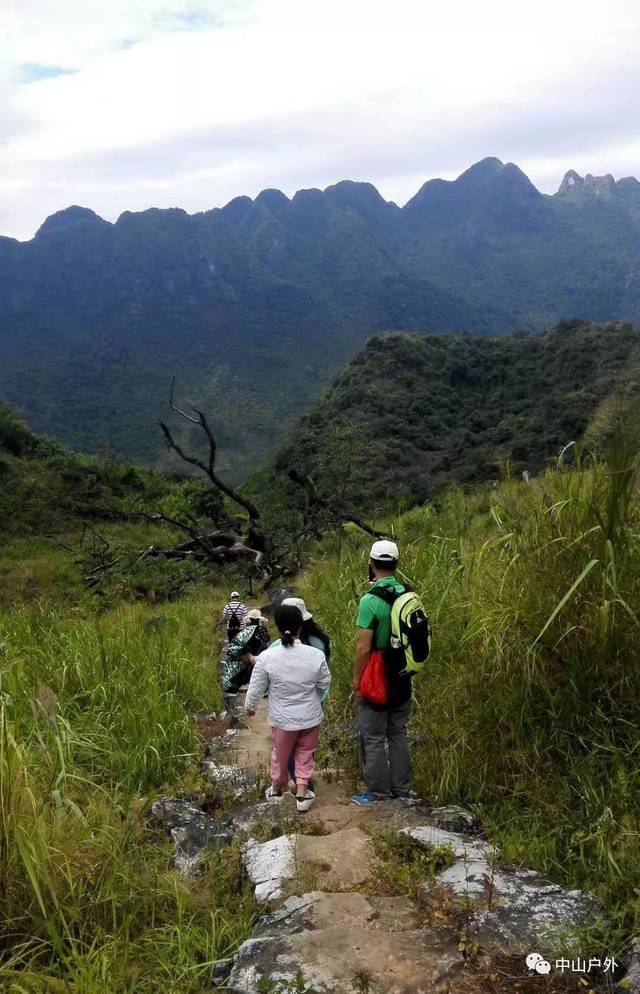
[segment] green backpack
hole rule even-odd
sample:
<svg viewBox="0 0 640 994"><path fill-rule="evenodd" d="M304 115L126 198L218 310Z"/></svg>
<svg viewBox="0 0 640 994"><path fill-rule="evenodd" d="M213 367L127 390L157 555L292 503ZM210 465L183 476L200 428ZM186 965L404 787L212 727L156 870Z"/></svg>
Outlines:
<svg viewBox="0 0 640 994"><path fill-rule="evenodd" d="M379 587L375 586L371 588L370 593L378 597L391 606L391 635L390 648L385 651L385 658L390 667L397 673L404 673L411 676L421 672L429 655L431 631L428 617L419 596L407 586L400 594L391 587L386 585Z"/></svg>

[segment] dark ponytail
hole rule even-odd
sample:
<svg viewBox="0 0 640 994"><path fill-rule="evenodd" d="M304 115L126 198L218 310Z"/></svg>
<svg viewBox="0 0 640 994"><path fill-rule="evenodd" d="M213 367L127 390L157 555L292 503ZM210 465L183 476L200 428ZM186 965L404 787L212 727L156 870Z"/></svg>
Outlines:
<svg viewBox="0 0 640 994"><path fill-rule="evenodd" d="M294 645L295 638L299 637L303 622L302 615L296 606L282 605L275 609L274 616L275 622L281 636L282 645L287 648Z"/></svg>

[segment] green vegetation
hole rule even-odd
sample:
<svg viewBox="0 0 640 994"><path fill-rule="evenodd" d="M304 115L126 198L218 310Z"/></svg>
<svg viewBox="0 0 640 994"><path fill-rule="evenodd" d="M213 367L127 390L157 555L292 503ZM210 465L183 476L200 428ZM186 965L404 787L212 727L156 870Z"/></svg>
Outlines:
<svg viewBox="0 0 640 994"><path fill-rule="evenodd" d="M170 868L169 846L148 823L148 804L163 788L176 789L200 753L191 714L198 709L220 706L211 636L212 601L194 596L158 613L145 605L124 605L96 619L85 613L35 604L3 609L0 616L0 915L6 926L0 945L0 988L12 994L67 991L88 994L171 991L181 994L202 990L214 963L228 955L248 934L255 912L236 848L210 856L203 876L189 884Z"/></svg>
<svg viewBox="0 0 640 994"><path fill-rule="evenodd" d="M191 479L167 479L150 470L116 463L109 452L100 457L79 456L33 434L5 404L0 409L0 790L0 917L5 925L0 945L0 988L9 994L75 992L85 994L155 993L160 987L181 994L202 990L215 962L225 958L247 935L256 913L237 847L210 856L199 880L187 884L171 867L171 848L149 820L150 801L163 791L217 804L196 770L201 750L192 716L196 710L220 708L221 698L216 676L218 649L212 623L224 594L214 588L205 594L202 579L210 579L199 564L140 556L150 545L169 546L183 537L171 524L150 520L152 513L178 518L186 511L195 524L210 526L226 518L220 501L207 486Z"/></svg>
<svg viewBox="0 0 640 994"><path fill-rule="evenodd" d="M176 517L187 508L195 520L206 519L211 523L224 519L222 496L199 481L177 477L169 478L147 468L116 461L110 448L98 457L75 454L48 439L35 435L7 404L0 402L0 534L4 537L50 534L76 528L79 523L125 521L154 511Z"/></svg>
<svg viewBox="0 0 640 994"><path fill-rule="evenodd" d="M541 338L473 339L384 335L374 340L302 424L282 468L295 462L314 476L316 497L267 469L251 480L269 543L309 534L311 508L318 540L311 557L300 541L304 594L334 641L333 685L323 743L325 761L354 775L354 746L347 734L356 602L366 586L367 539L350 527L335 528L340 508L415 506L380 524L401 543L403 572L422 593L435 629L432 662L415 684L414 749L416 789L429 801L472 804L506 859L599 894L605 904L611 950L640 926L639 752L640 512L638 449L637 334L630 326L566 323ZM116 463L110 454L82 458L36 436L4 405L0 417L0 915L7 925L0 943L0 987L12 994L156 994L193 994L206 986L213 964L229 955L249 933L256 911L235 847L210 856L200 878L187 883L172 870L169 848L148 818L150 801L163 792L213 805L194 764L200 751L192 713L220 706L212 621L233 572L217 572L217 586L204 592L212 577L196 564L142 556L140 550L182 539L172 522L187 516L200 528L228 524L230 511L204 484ZM383 832L374 839L380 888L409 895L445 856ZM550 469L547 458L581 437ZM328 513L318 511L328 493L337 503ZM309 990L303 974L287 990ZM376 438L376 460L366 439Z"/></svg>
<svg viewBox="0 0 640 994"><path fill-rule="evenodd" d="M311 987L305 977L303 971L299 969L294 979L290 981L286 980L271 980L266 978L262 978L258 985L259 994L318 994L315 988Z"/></svg>
<svg viewBox="0 0 640 994"><path fill-rule="evenodd" d="M407 896L419 907L424 901L424 883L453 862L452 850L446 846L427 846L415 840L407 834L403 834L392 828L377 828L372 831L374 862L370 887L373 894L384 893Z"/></svg>
<svg viewBox="0 0 640 994"><path fill-rule="evenodd" d="M225 207L190 216L178 209L126 212L112 225L85 209L71 208L48 219L30 243L0 237L0 393L22 408L35 428L79 450L96 453L111 441L118 454L170 467L151 422L164 411L169 384L174 373L195 404L210 412L220 440L220 469L236 483L263 461L267 450L281 439L328 382L371 335L387 330L442 334L465 331L496 335L520 329L538 331L565 317L637 320L640 316L637 264L640 217L640 183L575 184L552 197L539 194L516 166L486 158L453 182L431 181L403 208L386 202L370 184L343 182L324 190L302 190L291 200L276 191L236 199Z"/></svg>
<svg viewBox="0 0 640 994"><path fill-rule="evenodd" d="M511 479L466 495L454 488L435 504L415 508L391 524L403 553L402 571L421 593L433 619L433 655L426 673L416 681L413 727L415 788L431 803L461 802L473 806L509 861L535 867L570 885L591 890L603 898L615 941L639 928L637 896L640 888L640 769L639 764L640 511L636 409L627 409L627 428L635 430L624 443L611 434L606 458L578 457L573 465L561 465L528 482ZM338 741L349 707L356 602L366 587L367 542L352 535L323 546L305 577L304 593L321 623L334 636L333 683L325 741L331 742L332 724Z"/></svg>
<svg viewBox="0 0 640 994"><path fill-rule="evenodd" d="M184 531L178 527L180 519L205 532L229 524L231 519L220 494L205 483L191 478L168 478L148 468L116 462L109 450L99 457L76 454L43 437L35 435L10 407L0 401L0 604L19 600L34 601L41 597L64 603L90 604L98 599L103 609L125 600L145 599L154 602L174 599L210 575L198 562L171 560L140 555L151 546L167 548L185 539Z"/></svg>
<svg viewBox="0 0 640 994"><path fill-rule="evenodd" d="M623 384L637 393L637 377L631 376L640 356L640 334L627 324L599 325L575 321L562 323L545 335L501 337L384 335L373 338L302 421L274 459L275 474L283 478L291 467L311 476L321 495L357 512L381 513L405 508L426 499L455 481L464 484L498 480L505 471L537 473L570 442L580 442L605 398L612 397ZM287 491L295 506L302 507L301 496L290 483ZM283 483L274 483L275 507ZM265 473L258 478L263 489L270 485Z"/></svg>
<svg viewBox="0 0 640 994"><path fill-rule="evenodd" d="M78 455L45 438L33 434L8 406L0 401L0 535L11 536L61 531L82 521L122 520L142 496L149 500L159 499L169 492L170 484L157 473L127 464L117 464L108 451L101 458Z"/></svg>

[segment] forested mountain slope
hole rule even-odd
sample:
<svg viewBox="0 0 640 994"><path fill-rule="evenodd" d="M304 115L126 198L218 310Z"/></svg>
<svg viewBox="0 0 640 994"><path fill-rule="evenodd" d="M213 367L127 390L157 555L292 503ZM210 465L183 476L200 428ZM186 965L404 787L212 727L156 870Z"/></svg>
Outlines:
<svg viewBox="0 0 640 994"><path fill-rule="evenodd" d="M640 333L627 323L596 324L567 320L541 336L518 334L504 337L385 335L373 337L300 423L274 459L277 472L285 476L292 468L311 477L321 492L330 493L340 488L348 506L373 511L421 501L451 482L467 483L497 478L507 462L514 472L537 472L569 442L580 442L603 402L612 397L619 386L638 390L637 376L631 376L640 355Z"/></svg>
<svg viewBox="0 0 640 994"><path fill-rule="evenodd" d="M486 158L454 181L430 180L403 209L385 201L370 183L341 182L324 190L301 190L290 200L277 190L265 190L254 200L243 196L220 208L192 216L179 209L126 212L112 225L84 207L70 207L47 219L31 242L0 238L0 392L24 411L35 428L83 451L96 451L109 440L118 453L159 461L163 451L150 423L163 405L174 372L188 397L216 414L223 467L237 480L262 458L270 439L278 439L370 334L390 329L437 333L466 330L497 334L520 329L538 330L572 314L596 320L640 317L640 182L568 174L556 196L541 195L515 165Z"/></svg>
<svg viewBox="0 0 640 994"><path fill-rule="evenodd" d="M158 511L166 500L171 500L174 512L188 499L192 512L201 513L205 505L207 514L214 520L221 512L222 498L198 481L190 479L168 478L149 468L115 462L109 454L98 457L76 453L45 437L35 435L7 404L0 400L0 546L10 538L32 536L50 536L80 529L86 524L138 520L135 511L142 509Z"/></svg>

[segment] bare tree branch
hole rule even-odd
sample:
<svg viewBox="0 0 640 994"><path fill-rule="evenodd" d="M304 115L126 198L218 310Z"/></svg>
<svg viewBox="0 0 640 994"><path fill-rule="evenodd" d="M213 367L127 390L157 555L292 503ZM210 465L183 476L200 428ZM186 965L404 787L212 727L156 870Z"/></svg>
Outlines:
<svg viewBox="0 0 640 994"><path fill-rule="evenodd" d="M380 538L384 538L388 533L379 531L373 528L357 515L350 514L344 518L344 522L347 523L353 524L372 537L379 539Z"/></svg>
<svg viewBox="0 0 640 994"><path fill-rule="evenodd" d="M258 520L259 512L255 505L236 490L230 487L219 477L215 471L216 440L205 416L200 412L197 418L192 417L172 405L173 410L179 413L193 423L198 424L206 434L209 442L209 454L208 465L198 458L187 454L181 446L175 440L168 426L162 421L157 422L161 429L168 449L173 449L182 460L200 469L208 478L212 484L234 502L245 509L250 516L251 520Z"/></svg>
<svg viewBox="0 0 640 994"><path fill-rule="evenodd" d="M336 506L334 501L320 496L313 480L307 475L300 472L292 467L288 472L289 478L295 483L303 488L310 502L316 505L318 509L327 511L335 517L341 524L350 523L355 525L369 535L376 538L384 537L386 533L375 530L360 517L348 510ZM311 504L307 503L307 509L311 510Z"/></svg>
<svg viewBox="0 0 640 994"><path fill-rule="evenodd" d="M198 425L198 418L188 414L187 412L179 408L174 404L173 397L174 389L176 378L174 374L170 386L170 396L169 403L172 410L184 418Z"/></svg>

